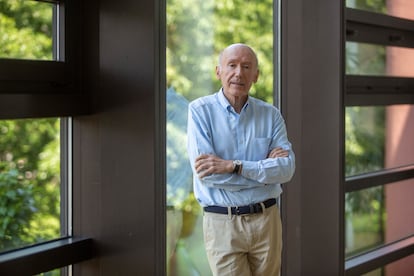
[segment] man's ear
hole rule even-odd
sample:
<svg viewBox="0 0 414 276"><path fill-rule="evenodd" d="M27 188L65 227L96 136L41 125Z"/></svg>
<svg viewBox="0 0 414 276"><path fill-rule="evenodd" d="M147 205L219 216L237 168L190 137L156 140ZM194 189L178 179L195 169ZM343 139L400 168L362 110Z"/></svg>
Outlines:
<svg viewBox="0 0 414 276"><path fill-rule="evenodd" d="M258 69L256 75L254 79L254 83L256 83L257 82L259 77L259 73L260 73Z"/></svg>
<svg viewBox="0 0 414 276"><path fill-rule="evenodd" d="M220 66L216 66L216 78L220 80L221 76L221 73Z"/></svg>

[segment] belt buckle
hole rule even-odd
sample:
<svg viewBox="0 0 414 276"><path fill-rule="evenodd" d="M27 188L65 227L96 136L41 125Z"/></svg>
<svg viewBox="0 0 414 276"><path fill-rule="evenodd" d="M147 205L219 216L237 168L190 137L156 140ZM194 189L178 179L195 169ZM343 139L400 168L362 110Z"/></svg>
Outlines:
<svg viewBox="0 0 414 276"><path fill-rule="evenodd" d="M236 206L235 209L235 213L236 215L240 215L240 210L239 206Z"/></svg>

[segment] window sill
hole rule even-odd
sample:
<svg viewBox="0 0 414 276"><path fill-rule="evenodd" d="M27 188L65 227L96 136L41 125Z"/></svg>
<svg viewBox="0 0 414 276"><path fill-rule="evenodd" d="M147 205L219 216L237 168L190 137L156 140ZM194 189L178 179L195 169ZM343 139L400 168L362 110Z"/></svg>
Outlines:
<svg viewBox="0 0 414 276"><path fill-rule="evenodd" d="M0 254L0 275L32 275L77 263L95 257L96 253L93 240L89 238L81 238L70 237L61 239L7 252Z"/></svg>
<svg viewBox="0 0 414 276"><path fill-rule="evenodd" d="M360 275L364 274L398 260L410 255L414 253L414 235L405 239L389 244L367 253L354 257L353 257L346 261L345 266L346 276Z"/></svg>

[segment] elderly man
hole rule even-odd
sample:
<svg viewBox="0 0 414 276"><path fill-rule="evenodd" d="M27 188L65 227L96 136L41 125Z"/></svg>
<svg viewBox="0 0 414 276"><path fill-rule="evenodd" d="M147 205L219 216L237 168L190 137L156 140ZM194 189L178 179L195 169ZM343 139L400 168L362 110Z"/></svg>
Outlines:
<svg viewBox="0 0 414 276"><path fill-rule="evenodd" d="M233 44L224 49L219 56L219 63L216 68L216 76L221 81L222 87L217 93L199 98L190 103L188 121L188 153L194 176L193 182L195 195L204 210L203 222L204 240L208 259L213 274L221 276L226 275L278 275L280 271L282 244L282 229L277 200L282 192L281 185L292 178L295 168L295 157L288 139L284 120L277 108L249 95L249 91L252 85L257 82L259 76L258 59L252 48L244 44Z"/></svg>

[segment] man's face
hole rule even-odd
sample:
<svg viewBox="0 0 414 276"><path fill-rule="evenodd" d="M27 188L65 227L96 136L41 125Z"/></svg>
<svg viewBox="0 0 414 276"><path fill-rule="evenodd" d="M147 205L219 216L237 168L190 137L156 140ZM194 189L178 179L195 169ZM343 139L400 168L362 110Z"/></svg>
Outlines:
<svg viewBox="0 0 414 276"><path fill-rule="evenodd" d="M257 61L255 56L251 49L242 45L234 45L224 50L222 54L219 66L216 67L216 76L221 81L225 94L227 95L236 97L247 96L250 89L253 83L256 83L259 73L257 66Z"/></svg>

